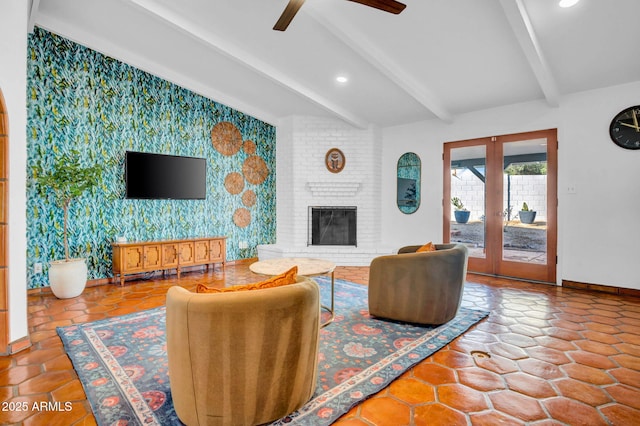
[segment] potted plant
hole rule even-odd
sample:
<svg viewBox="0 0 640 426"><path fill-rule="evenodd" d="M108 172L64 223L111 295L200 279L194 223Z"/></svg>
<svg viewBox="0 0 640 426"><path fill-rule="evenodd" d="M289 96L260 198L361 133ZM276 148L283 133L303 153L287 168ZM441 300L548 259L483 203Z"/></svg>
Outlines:
<svg viewBox="0 0 640 426"><path fill-rule="evenodd" d="M51 170L35 178L39 187L39 191L42 196L52 194L57 205L63 209L64 217L64 247L65 259L50 262L49 273L49 280L51 289L54 295L59 298L71 298L80 295L86 286L87 276L86 258L70 258L68 239L68 224L69 208L71 201L78 197L88 190L97 185L100 181L102 168L98 165L83 167L75 151L72 158L59 158Z"/></svg>
<svg viewBox="0 0 640 426"><path fill-rule="evenodd" d="M469 219L470 213L464 206L461 200L457 197L452 197L451 202L455 209L454 213L455 219L457 223L463 224L467 223Z"/></svg>
<svg viewBox="0 0 640 426"><path fill-rule="evenodd" d="M525 224L531 224L534 222L536 215L536 211L534 210L530 210L527 203L525 201L522 206L522 208L519 212L519 217L521 222Z"/></svg>

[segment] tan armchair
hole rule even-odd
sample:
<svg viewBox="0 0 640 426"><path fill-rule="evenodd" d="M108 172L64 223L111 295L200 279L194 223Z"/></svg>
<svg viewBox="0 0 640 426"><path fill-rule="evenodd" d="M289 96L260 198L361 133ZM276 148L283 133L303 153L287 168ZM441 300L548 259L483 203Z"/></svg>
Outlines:
<svg viewBox="0 0 640 426"><path fill-rule="evenodd" d="M193 293L177 286L170 288L167 294L166 320L168 360L171 392L176 412L181 421L188 425L247 425L267 423L280 418L298 409L312 397L316 383L320 314L319 289L315 281L298 276L297 283L281 287L257 290L212 294Z"/></svg>
<svg viewBox="0 0 640 426"><path fill-rule="evenodd" d="M378 257L372 260L370 267L368 301L370 314L377 317L412 323L440 325L455 317L461 302L467 269L468 251L463 244L447 244L445 245L436 245L436 251L416 253L419 246L407 246L399 250L398 254Z"/></svg>

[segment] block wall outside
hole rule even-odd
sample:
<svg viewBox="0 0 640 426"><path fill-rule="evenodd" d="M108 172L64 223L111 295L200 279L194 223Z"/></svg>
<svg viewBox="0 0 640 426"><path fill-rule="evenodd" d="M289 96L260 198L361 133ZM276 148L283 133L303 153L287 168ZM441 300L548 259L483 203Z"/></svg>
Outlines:
<svg viewBox="0 0 640 426"><path fill-rule="evenodd" d="M547 204L546 191L547 177L543 175L511 175L510 204L512 208L511 219L515 218L523 203L527 203L530 210L536 210L536 221L545 221L547 216ZM485 199L484 192L484 184L471 172L466 170L457 174L460 179L451 178L451 191L452 197L458 196L470 212L470 221L481 220L484 214L484 203ZM505 174L503 184L503 204L505 210L507 206L507 198L508 178Z"/></svg>

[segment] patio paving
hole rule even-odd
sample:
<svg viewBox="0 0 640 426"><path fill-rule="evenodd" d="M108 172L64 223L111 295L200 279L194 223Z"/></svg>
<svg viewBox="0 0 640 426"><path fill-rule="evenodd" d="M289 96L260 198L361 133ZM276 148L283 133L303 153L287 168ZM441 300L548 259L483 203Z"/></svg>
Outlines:
<svg viewBox="0 0 640 426"><path fill-rule="evenodd" d="M524 224L518 221L510 221L504 229L503 246L503 259L507 260L530 263L546 264L547 260L546 245L546 222L540 221L530 225ZM480 221L473 221L465 224L451 223L451 242L458 242L467 245L469 251L469 255L473 257L484 257L484 222Z"/></svg>

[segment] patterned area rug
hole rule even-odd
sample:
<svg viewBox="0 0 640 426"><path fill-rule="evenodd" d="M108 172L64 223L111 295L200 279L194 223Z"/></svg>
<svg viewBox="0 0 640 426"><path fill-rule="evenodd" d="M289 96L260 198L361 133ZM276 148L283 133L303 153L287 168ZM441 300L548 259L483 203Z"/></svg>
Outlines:
<svg viewBox="0 0 640 426"><path fill-rule="evenodd" d="M321 330L318 381L313 399L298 411L274 423L274 425L329 425L355 405L382 389L408 369L446 345L489 313L462 308L454 320L437 328L416 326L374 319L367 314L367 287L340 280L335 280L335 321ZM167 367L164 307L76 326L58 328L58 332L80 378L99 425L180 425L172 404ZM323 305L330 305L330 282L328 278L318 276L317 281L321 287Z"/></svg>

